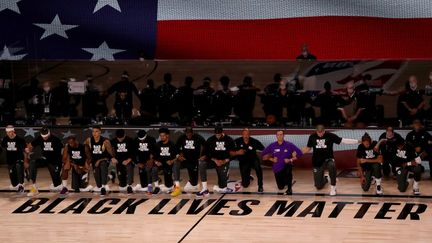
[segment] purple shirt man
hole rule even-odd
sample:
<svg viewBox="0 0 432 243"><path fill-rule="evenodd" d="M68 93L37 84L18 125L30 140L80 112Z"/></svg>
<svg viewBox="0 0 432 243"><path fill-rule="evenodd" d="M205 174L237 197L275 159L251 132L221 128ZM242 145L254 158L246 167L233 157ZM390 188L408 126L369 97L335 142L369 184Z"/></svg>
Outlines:
<svg viewBox="0 0 432 243"><path fill-rule="evenodd" d="M291 163L295 160L299 158L303 155L302 151L296 146L292 143L284 140L284 136L283 131L278 131L277 136L277 141L267 146L262 152L262 156L267 157L265 156L270 156L276 159L270 161L274 163L272 168L275 173L282 171L287 163ZM293 155L294 151L296 155L293 160Z"/></svg>

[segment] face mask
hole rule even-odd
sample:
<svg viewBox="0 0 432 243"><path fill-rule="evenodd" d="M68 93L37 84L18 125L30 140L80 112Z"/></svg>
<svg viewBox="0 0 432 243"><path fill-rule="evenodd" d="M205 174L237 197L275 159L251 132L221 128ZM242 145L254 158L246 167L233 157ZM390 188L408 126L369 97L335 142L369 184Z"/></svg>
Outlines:
<svg viewBox="0 0 432 243"><path fill-rule="evenodd" d="M417 89L417 84L413 83L410 83L410 87L412 91L413 89L413 91Z"/></svg>
<svg viewBox="0 0 432 243"><path fill-rule="evenodd" d="M44 87L43 89L45 92L49 92L50 91L50 87Z"/></svg>

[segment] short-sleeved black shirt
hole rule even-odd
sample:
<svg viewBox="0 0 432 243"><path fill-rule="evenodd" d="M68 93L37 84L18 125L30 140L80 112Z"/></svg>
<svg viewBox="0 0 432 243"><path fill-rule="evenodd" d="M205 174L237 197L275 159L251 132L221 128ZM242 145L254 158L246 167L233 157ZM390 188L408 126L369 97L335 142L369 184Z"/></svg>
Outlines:
<svg viewBox="0 0 432 243"><path fill-rule="evenodd" d="M46 139L48 140L44 140L41 136L39 136L32 141L31 144L34 147L40 146L42 150L42 156L46 158L49 163L58 164L58 163L62 163L62 156L61 152L63 147L61 140L57 137L53 135L51 135Z"/></svg>
<svg viewBox="0 0 432 243"><path fill-rule="evenodd" d="M206 141L206 145L205 147L206 151L206 155L207 155L209 159L217 159L222 160L231 158L230 157L230 152L235 150L235 145L234 141L230 136L226 135L223 136L219 139L217 139L215 135L213 135Z"/></svg>
<svg viewBox="0 0 432 243"><path fill-rule="evenodd" d="M26 147L26 143L24 139L18 136L16 136L12 139L11 139L7 136L5 136L2 141L1 145L4 149L6 152L6 160L8 164L11 164L24 159L24 150Z"/></svg>
<svg viewBox="0 0 432 243"><path fill-rule="evenodd" d="M342 138L333 133L327 132L326 131L322 137L318 137L317 133L310 135L308 140L307 147L313 148L313 152L312 159L313 166L321 166L325 161L325 160L334 158L333 151L333 145L336 144L340 144L342 140Z"/></svg>
<svg viewBox="0 0 432 243"><path fill-rule="evenodd" d="M242 137L235 139L236 149L237 150L241 150L241 149L245 150L245 154L236 157L241 161L251 162L257 159L257 151L262 151L264 148L263 144L258 140L254 138L250 137L248 142L247 144L245 143L243 138Z"/></svg>
<svg viewBox="0 0 432 243"><path fill-rule="evenodd" d="M183 135L178 138L176 146L177 144L178 151L182 153L184 157L188 160L198 160L201 155L201 150L204 145L205 141L203 137L197 134L193 134L192 139L188 139L186 135Z"/></svg>

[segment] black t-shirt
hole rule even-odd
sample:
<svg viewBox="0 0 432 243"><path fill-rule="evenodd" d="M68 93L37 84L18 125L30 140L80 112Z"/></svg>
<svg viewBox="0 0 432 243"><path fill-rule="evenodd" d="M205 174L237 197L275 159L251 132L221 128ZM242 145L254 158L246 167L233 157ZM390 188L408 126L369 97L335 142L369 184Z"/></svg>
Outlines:
<svg viewBox="0 0 432 243"><path fill-rule="evenodd" d="M405 144L402 149L396 148L394 155L394 157L392 165L395 167L401 167L403 164L404 163L410 162L416 158L416 156L415 151L413 147L407 144Z"/></svg>
<svg viewBox="0 0 432 243"><path fill-rule="evenodd" d="M363 144L358 145L356 157L360 159L360 158L367 159L373 159L377 158L380 154L374 150L375 145L376 147L377 142L375 141L373 141L367 149Z"/></svg>
<svg viewBox="0 0 432 243"><path fill-rule="evenodd" d="M60 139L54 135L50 135L45 141L41 136L39 136L30 143L34 147L40 146L42 150L42 156L46 158L49 163L55 163L53 164L61 163L62 161L61 156L62 158L61 150L62 152L63 145Z"/></svg>
<svg viewBox="0 0 432 243"><path fill-rule="evenodd" d="M87 157L85 151L85 146L82 144L80 144L76 147L75 148L68 145L67 146L67 150L71 163L75 164L79 166L84 166Z"/></svg>
<svg viewBox="0 0 432 243"><path fill-rule="evenodd" d="M103 137L100 137L98 142L97 143L93 137L91 137L90 140L90 149L92 162L95 162L101 159L109 159L112 157L111 156L107 150L107 149L104 144L104 142L109 139L107 139Z"/></svg>
<svg viewBox="0 0 432 243"><path fill-rule="evenodd" d="M217 139L215 135L212 135L206 142L205 150L206 150L205 154L207 155L209 159L217 159L222 160L231 158L230 157L230 151L234 151L235 149L235 145L234 141L230 136L226 135L223 136L219 139Z"/></svg>
<svg viewBox="0 0 432 243"><path fill-rule="evenodd" d="M156 140L152 137L147 135L143 140L141 140L137 138L135 140L136 152L137 158L137 162L142 163L144 163L148 161L155 150Z"/></svg>
<svg viewBox="0 0 432 243"><path fill-rule="evenodd" d="M413 130L409 132L406 137L406 141L412 146L415 148L416 147L421 147L423 151L427 148L429 144L427 143L430 141L432 141L432 137L429 132L428 132L425 130L421 130L417 132L414 130Z"/></svg>
<svg viewBox="0 0 432 243"><path fill-rule="evenodd" d="M251 137L249 138L249 142L246 144L243 139L244 138L240 137L236 139L235 138L236 150L241 150L241 149L245 150L245 154L236 157L241 161L252 162L257 159L257 151L262 151L264 148L263 144L258 140Z"/></svg>
<svg viewBox="0 0 432 243"><path fill-rule="evenodd" d="M121 163L125 160L129 159L133 159L134 153L134 145L133 141L130 137L126 136L121 142L116 138L115 138L111 140L111 144L113 148L115 154L115 158L117 159L119 163Z"/></svg>
<svg viewBox="0 0 432 243"><path fill-rule="evenodd" d="M5 136L2 141L1 145L4 149L6 152L6 160L8 164L13 163L17 161L25 159L24 158L24 150L26 147L26 143L24 139L20 137L16 136L12 139L11 139L7 136Z"/></svg>
<svg viewBox="0 0 432 243"><path fill-rule="evenodd" d="M395 132L393 137L391 138L386 138L386 132L384 132L379 138L379 140L383 139L387 139L387 141L382 145L380 145L380 149L382 153L385 157L386 154L393 154L396 150L396 141L399 139L403 139L401 135Z"/></svg>
<svg viewBox="0 0 432 243"><path fill-rule="evenodd" d="M156 143L154 155L155 160L161 162L165 163L166 162L169 160L173 160L176 156L177 155L177 151L175 145L170 141L166 142L168 143L162 143L164 142L160 141Z"/></svg>
<svg viewBox="0 0 432 243"><path fill-rule="evenodd" d="M325 160L334 158L333 151L333 145L336 144L340 144L342 140L342 138L334 134L326 131L322 137L318 137L317 133L310 135L308 140L307 147L313 148L313 151L312 162L314 166L321 166L324 162Z"/></svg>
<svg viewBox="0 0 432 243"><path fill-rule="evenodd" d="M188 139L186 135L184 135L180 136L178 140L176 145L179 152L182 153L186 160L198 160L201 155L201 150L204 145L205 141L203 137L197 134L193 134L192 139Z"/></svg>

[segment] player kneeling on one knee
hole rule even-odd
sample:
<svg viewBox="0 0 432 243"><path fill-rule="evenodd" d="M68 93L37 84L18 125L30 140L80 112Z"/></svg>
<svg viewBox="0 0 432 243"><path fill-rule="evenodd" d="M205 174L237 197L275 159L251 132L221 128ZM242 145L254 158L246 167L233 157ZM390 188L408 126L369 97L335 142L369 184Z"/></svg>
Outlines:
<svg viewBox="0 0 432 243"><path fill-rule="evenodd" d="M421 163L421 159L417 156L413 147L406 143L406 141L402 139L398 139L396 142L397 149L395 154L393 166L395 166L397 182L398 184L398 188L400 192L405 192L408 187L410 180L408 174L412 172L414 181L413 184L413 192L416 196L420 194L419 186L419 182L421 179L422 168Z"/></svg>
<svg viewBox="0 0 432 243"><path fill-rule="evenodd" d="M333 133L326 131L323 125L317 125L316 132L309 136L308 142L306 147L301 151L305 154L309 152L313 149L312 161L315 186L318 190L323 188L327 182L327 179L324 175L324 171L326 168L329 172L331 188L330 189L330 195L335 197L336 193L336 176L337 172L335 164L333 146L335 144L357 144L361 141L353 139L342 138Z"/></svg>
<svg viewBox="0 0 432 243"><path fill-rule="evenodd" d="M6 159L11 185L11 189L15 190L20 193L24 193L24 166L28 167L28 163L25 152L26 144L25 139L16 135L14 127L12 125L8 125L5 130L6 134L1 143L1 147L5 150L6 154ZM23 161L26 160L26 163Z"/></svg>
<svg viewBox="0 0 432 243"><path fill-rule="evenodd" d="M135 140L136 152L136 156L140 183L135 186L134 191L138 192L143 191L150 195L153 194L158 194L159 190L158 177L158 173L157 168L154 162L153 157L154 150L156 143L156 139L148 135L145 130L141 130L137 132L137 137ZM154 187L152 186L154 182Z"/></svg>
<svg viewBox="0 0 432 243"><path fill-rule="evenodd" d="M68 138L67 143L63 151L63 166L61 175L62 179L63 188L60 194L65 194L68 192L67 185L68 175L70 170L72 170L72 189L76 192L85 191L91 191L92 186L88 185L89 178L88 174L90 166L91 160L90 151L88 146L79 143L75 137L73 136Z"/></svg>
<svg viewBox="0 0 432 243"><path fill-rule="evenodd" d="M293 162L303 155L301 150L293 144L284 140L284 130L280 130L276 132L277 141L271 144L265 148L262 152L263 160L268 160L274 163L272 167L279 191L287 187L285 194L290 196L292 193L292 172Z"/></svg>
<svg viewBox="0 0 432 243"><path fill-rule="evenodd" d="M134 180L134 163L132 158L134 157L134 148L133 139L125 135L125 131L122 129L118 129L116 132L116 137L110 141L114 152L114 156L111 160L116 166L117 173L119 182L119 191L127 191L128 194L133 193L132 185Z"/></svg>
<svg viewBox="0 0 432 243"><path fill-rule="evenodd" d="M379 154L379 151L374 149L377 143L376 141L372 141L371 137L366 133L362 137L362 143L358 146L356 158L357 156L358 173L360 177L361 183L362 188L365 192L369 190L373 178L375 178L376 184L376 195L382 195L383 191L381 185L381 179L382 175L381 170L383 159L381 154Z"/></svg>
<svg viewBox="0 0 432 243"><path fill-rule="evenodd" d="M225 193L232 193L234 190L231 188L227 187L227 185L229 174L229 165L231 157L235 155L235 144L233 139L229 136L223 133L222 127L215 127L215 135L211 136L206 142L205 147L205 156L200 157L199 167L199 171L201 179L202 185L202 190L196 194L198 198L199 197L208 196L209 192L207 185L207 168L215 168L217 173L218 179L218 187L215 186L216 192Z"/></svg>

